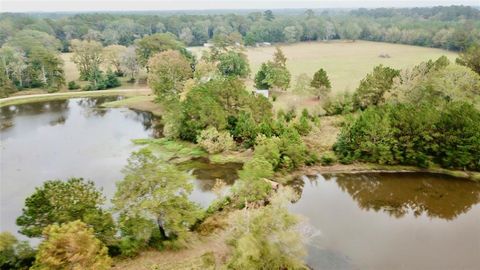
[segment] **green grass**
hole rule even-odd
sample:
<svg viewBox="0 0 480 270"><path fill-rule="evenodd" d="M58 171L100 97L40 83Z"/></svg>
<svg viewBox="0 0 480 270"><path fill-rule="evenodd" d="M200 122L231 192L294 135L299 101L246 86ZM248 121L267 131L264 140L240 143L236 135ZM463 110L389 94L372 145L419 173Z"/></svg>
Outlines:
<svg viewBox="0 0 480 270"><path fill-rule="evenodd" d="M113 90L85 91L80 91L62 92L49 94L29 95L24 95L14 96L2 99L0 99L0 107L12 105L16 105L33 102L38 102L54 100L58 100L77 97L96 97L105 96L122 95L126 96L135 95L138 93L146 94L146 91L134 90L129 91L127 90L115 89Z"/></svg>
<svg viewBox="0 0 480 270"><path fill-rule="evenodd" d="M150 101L151 101L152 97L150 96L135 96L133 97L125 98L120 100L109 102L102 104L102 107L113 108L123 107L127 107L130 105L141 102Z"/></svg>
<svg viewBox="0 0 480 270"><path fill-rule="evenodd" d="M134 144L143 145L153 153L159 158L165 161L176 163L184 162L193 158L198 157L206 156L206 152L204 151L198 146L192 143L182 141L174 140L170 140L166 138L161 138L159 139L136 139L132 140Z"/></svg>

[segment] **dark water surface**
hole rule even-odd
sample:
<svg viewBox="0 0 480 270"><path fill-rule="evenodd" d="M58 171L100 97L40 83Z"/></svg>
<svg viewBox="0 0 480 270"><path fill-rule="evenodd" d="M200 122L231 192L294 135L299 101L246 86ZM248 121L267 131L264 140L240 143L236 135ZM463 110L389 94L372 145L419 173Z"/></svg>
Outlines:
<svg viewBox="0 0 480 270"><path fill-rule="evenodd" d="M121 171L132 151L139 149L130 141L137 138L156 137L159 133L155 123L159 122L149 113L123 109L104 109L97 106L104 102L119 99L119 97L103 97L101 98L81 98L25 104L0 108L1 125L0 130L1 143L0 150L0 231L17 232L15 220L21 213L25 198L34 192L35 187L50 179L66 179L70 177L81 177L94 181L98 187L102 187L109 200L115 192L115 182L123 178ZM217 196L209 188L209 183L214 179L228 175L236 177L236 173L227 173L221 166L218 172L223 171L222 175L215 175L215 166L208 164L201 165L201 161L191 169L198 181L194 181L195 187L191 198L205 207Z"/></svg>
<svg viewBox="0 0 480 270"><path fill-rule="evenodd" d="M292 211L305 217L311 226L308 230L310 236L308 263L315 269L480 269L480 183L430 174L404 173L402 174L344 174L303 177L294 187L302 193L301 198L290 207Z"/></svg>

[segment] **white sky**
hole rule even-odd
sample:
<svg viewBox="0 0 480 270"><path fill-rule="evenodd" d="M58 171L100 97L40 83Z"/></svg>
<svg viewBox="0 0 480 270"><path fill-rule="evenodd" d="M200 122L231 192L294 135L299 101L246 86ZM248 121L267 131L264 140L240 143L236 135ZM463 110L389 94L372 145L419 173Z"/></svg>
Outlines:
<svg viewBox="0 0 480 270"><path fill-rule="evenodd" d="M0 0L0 12L40 12L44 11L48 12L55 11L123 11L146 10L197 10L220 9L270 9L293 8L339 8L362 7L368 8L377 7L403 7L424 6L447 5L467 5L480 6L480 0L335 0L319 0L315 1L309 0L219 0L211 0Z"/></svg>

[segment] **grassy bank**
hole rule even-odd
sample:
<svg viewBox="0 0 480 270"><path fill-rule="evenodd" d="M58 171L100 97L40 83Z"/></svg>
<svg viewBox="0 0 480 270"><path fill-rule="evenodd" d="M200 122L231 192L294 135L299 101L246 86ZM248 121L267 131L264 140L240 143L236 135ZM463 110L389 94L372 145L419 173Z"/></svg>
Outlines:
<svg viewBox="0 0 480 270"><path fill-rule="evenodd" d="M161 116L163 113L162 107L157 103L155 101L155 96L151 95L143 95L137 96L128 97L124 99L116 101L108 102L102 104L101 106L107 108L115 108L124 107L136 110L145 111L150 112L156 116Z"/></svg>
<svg viewBox="0 0 480 270"><path fill-rule="evenodd" d="M89 97L110 96L115 95L128 96L147 95L152 91L149 89L120 89L116 90L109 90L87 91L78 91L64 92L45 94L37 94L16 96L0 99L0 107L12 105L16 105L33 102L37 102L55 100L72 98L79 97Z"/></svg>

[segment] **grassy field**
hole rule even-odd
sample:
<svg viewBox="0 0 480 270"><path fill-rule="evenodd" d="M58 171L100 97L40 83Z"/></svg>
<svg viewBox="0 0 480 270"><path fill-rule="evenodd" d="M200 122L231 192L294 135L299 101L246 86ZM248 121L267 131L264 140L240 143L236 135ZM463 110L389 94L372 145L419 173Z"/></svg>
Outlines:
<svg viewBox="0 0 480 270"><path fill-rule="evenodd" d="M88 82L80 81L79 80L80 73L77 67L73 62L71 59L73 53L63 53L62 52L61 57L64 62L64 64L65 78L67 83L71 81L76 81L79 85L83 86L87 84L88 84ZM145 88L146 86L145 84L141 84L131 83L127 82L128 78L124 77L119 78L119 79L122 84L120 87L114 88L117 89L130 89ZM106 71L105 68L102 68L103 71Z"/></svg>
<svg viewBox="0 0 480 270"><path fill-rule="evenodd" d="M360 80L377 65L380 64L396 68L406 68L411 67L423 61L431 59L435 59L443 55L447 56L450 60L454 60L457 55L456 53L438 49L406 45L376 42L360 41L351 42L349 41L333 41L331 42L306 42L280 46L288 59L287 66L292 74L293 82L299 74L304 73L310 76L320 68L324 68L327 72L332 83L333 93L346 90L353 91L357 86ZM252 71L252 79L262 63L271 59L275 50L274 46L269 47L249 48L245 51L249 59ZM204 49L200 47L196 47L191 50L198 54ZM391 58L382 58L378 56L381 54L388 54Z"/></svg>

